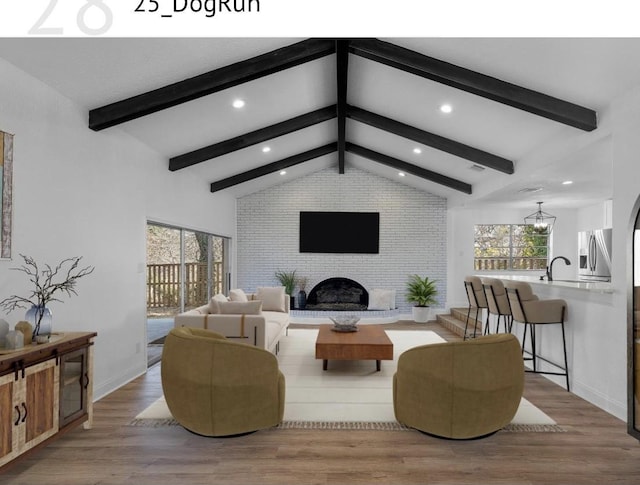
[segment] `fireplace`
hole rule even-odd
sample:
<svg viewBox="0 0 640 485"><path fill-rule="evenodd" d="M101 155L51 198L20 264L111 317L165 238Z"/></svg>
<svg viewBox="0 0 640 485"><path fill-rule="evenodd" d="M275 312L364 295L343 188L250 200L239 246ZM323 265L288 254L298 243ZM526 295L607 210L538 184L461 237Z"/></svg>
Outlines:
<svg viewBox="0 0 640 485"><path fill-rule="evenodd" d="M362 285L355 281L347 278L335 277L337 278L330 278L319 283L311 290L307 297L306 310L312 310L353 311L367 310L369 297L367 291Z"/></svg>

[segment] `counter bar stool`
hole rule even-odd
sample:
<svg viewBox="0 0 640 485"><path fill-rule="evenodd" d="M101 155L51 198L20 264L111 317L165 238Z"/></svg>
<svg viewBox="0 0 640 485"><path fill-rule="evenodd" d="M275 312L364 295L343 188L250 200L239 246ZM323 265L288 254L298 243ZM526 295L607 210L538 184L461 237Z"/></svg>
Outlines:
<svg viewBox="0 0 640 485"><path fill-rule="evenodd" d="M499 333L500 319L503 317L504 333L510 333L512 328L512 318L510 306L504 285L500 279L492 278L481 278L485 295L487 301L489 314L497 315L496 333Z"/></svg>
<svg viewBox="0 0 640 485"><path fill-rule="evenodd" d="M476 322L478 319L478 315L481 315L481 310L488 308L486 299L480 278L476 276L467 276L464 281L466 294L468 298L469 306L467 314L463 340L467 340L468 333L467 333L471 311L475 308L473 331L473 338L476 338ZM487 322L484 330L485 334L488 333L489 314L487 311Z"/></svg>
<svg viewBox="0 0 640 485"><path fill-rule="evenodd" d="M567 306L565 300L557 299L540 300L533 293L529 284L522 282L509 282L505 285L513 320L525 324L522 345L522 352L532 356L525 359L533 361L533 370L526 369L526 371L543 374L565 376L567 392L570 390L569 381L564 321ZM562 340L564 359L564 367L538 355L536 351L536 326L541 325L550 325L553 324L560 324L562 332ZM538 360L542 360L562 371L563 372L538 371ZM528 327L530 331L530 351L525 350Z"/></svg>

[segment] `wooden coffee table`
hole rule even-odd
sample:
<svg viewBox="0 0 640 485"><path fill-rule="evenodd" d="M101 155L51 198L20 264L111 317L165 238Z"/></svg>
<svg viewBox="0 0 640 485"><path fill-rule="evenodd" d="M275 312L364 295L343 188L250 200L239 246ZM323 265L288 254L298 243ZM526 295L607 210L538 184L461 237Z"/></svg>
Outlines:
<svg viewBox="0 0 640 485"><path fill-rule="evenodd" d="M386 334L382 325L358 325L358 332L338 332L332 331L333 324L324 324L320 326L316 342L315 359L323 359L323 370L327 370L328 360L376 360L376 370L380 371L381 360L393 360L393 344Z"/></svg>

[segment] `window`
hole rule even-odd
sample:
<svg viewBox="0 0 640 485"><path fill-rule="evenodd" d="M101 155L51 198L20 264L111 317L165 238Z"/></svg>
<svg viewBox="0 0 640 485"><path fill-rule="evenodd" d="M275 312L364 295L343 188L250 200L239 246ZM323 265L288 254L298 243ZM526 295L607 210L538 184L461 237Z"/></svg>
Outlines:
<svg viewBox="0 0 640 485"><path fill-rule="evenodd" d="M542 230L538 229L531 225L519 224L488 224L486 225L474 225L475 236L474 241L474 270L502 271L515 270L543 270L547 267L549 248L549 235L546 228Z"/></svg>

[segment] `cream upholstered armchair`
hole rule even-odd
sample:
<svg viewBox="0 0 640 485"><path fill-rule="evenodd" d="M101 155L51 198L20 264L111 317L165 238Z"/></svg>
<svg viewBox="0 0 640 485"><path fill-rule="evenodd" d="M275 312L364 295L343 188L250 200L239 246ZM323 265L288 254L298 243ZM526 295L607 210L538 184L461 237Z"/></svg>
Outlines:
<svg viewBox="0 0 640 485"><path fill-rule="evenodd" d="M494 334L470 340L426 345L413 348L401 354L393 381L393 400L396 419L402 424L439 437L459 439L468 439L480 437L496 432L511 422L519 406L524 386L524 368L520 345L516 337L511 334Z"/></svg>
<svg viewBox="0 0 640 485"><path fill-rule="evenodd" d="M282 420L284 412L285 378L278 368L276 357L269 351L245 344L231 342L221 335L211 331L188 327L180 327L171 330L165 341L161 365L162 386L168 407L175 419L185 428L195 433L207 436L225 436L241 434L278 425Z"/></svg>
<svg viewBox="0 0 640 485"><path fill-rule="evenodd" d="M522 339L522 352L531 356L525 360L531 360L533 365L531 372L553 375L565 376L567 392L570 390L566 345L565 328L564 324L567 313L567 305L564 299L553 299L541 300L534 294L530 285L524 282L510 281L505 284L510 305L513 321L524 324L524 331ZM551 361L538 355L536 347L536 327L553 325L557 324L561 326L562 345L564 364L559 364ZM542 360L558 369L559 372L541 370L538 360ZM527 336L529 336L530 346L527 350Z"/></svg>

